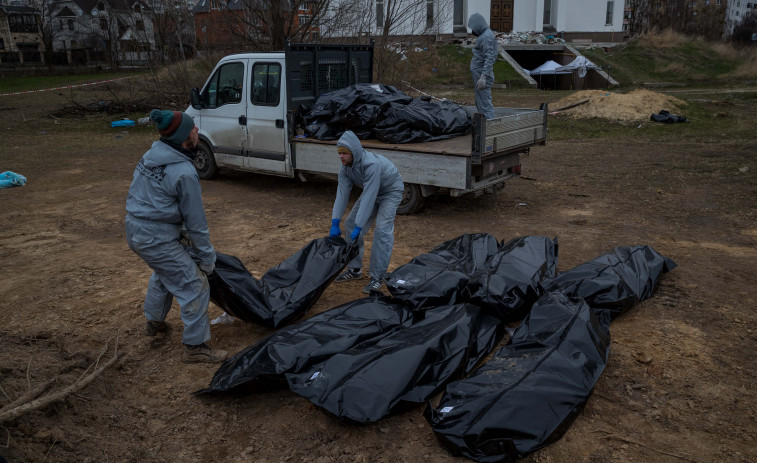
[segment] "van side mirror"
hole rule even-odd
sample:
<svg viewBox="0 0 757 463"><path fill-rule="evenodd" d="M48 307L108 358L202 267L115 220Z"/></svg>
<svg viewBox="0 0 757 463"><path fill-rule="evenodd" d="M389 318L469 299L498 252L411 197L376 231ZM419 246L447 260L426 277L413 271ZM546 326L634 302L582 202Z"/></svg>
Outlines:
<svg viewBox="0 0 757 463"><path fill-rule="evenodd" d="M202 102L199 90L198 88L194 87L195 88L191 88L190 95L190 100L191 106L195 109L202 109Z"/></svg>

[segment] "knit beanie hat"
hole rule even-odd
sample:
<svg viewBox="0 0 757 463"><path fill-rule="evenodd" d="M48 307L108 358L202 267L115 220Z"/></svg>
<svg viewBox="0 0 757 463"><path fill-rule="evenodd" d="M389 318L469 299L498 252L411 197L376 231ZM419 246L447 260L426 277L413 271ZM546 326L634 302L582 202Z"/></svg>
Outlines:
<svg viewBox="0 0 757 463"><path fill-rule="evenodd" d="M153 109L150 114L150 119L156 123L156 126L162 138L174 144L179 145L187 139L195 124L191 116L183 112L166 110Z"/></svg>

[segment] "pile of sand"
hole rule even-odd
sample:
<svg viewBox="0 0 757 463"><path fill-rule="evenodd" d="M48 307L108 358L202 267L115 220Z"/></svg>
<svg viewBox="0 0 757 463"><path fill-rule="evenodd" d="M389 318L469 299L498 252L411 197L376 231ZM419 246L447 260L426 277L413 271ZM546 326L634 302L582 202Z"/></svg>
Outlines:
<svg viewBox="0 0 757 463"><path fill-rule="evenodd" d="M577 119L582 118L600 118L627 123L649 121L651 115L664 109L671 112L686 105L684 101L671 96L643 89L638 89L625 94L610 92L606 90L587 90L574 93L550 105L550 110L557 114ZM564 110L559 109L585 100L589 102Z"/></svg>

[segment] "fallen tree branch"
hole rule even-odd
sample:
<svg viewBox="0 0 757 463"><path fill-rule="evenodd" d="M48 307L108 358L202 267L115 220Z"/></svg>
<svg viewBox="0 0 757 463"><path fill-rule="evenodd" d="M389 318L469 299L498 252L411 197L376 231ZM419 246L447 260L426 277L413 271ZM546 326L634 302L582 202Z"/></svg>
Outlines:
<svg viewBox="0 0 757 463"><path fill-rule="evenodd" d="M550 111L550 114L555 114L561 111L562 111L587 103L591 100L587 99L576 103L563 107L553 110L555 111Z"/></svg>
<svg viewBox="0 0 757 463"><path fill-rule="evenodd" d="M42 383L35 388L30 390L7 405L1 408L0 412L11 409L31 401L35 399L47 390L56 380L55 378L44 383Z"/></svg>
<svg viewBox="0 0 757 463"><path fill-rule="evenodd" d="M0 392L5 396L9 403L13 402L13 401L3 389L0 385Z"/></svg>
<svg viewBox="0 0 757 463"><path fill-rule="evenodd" d="M100 367L85 377L60 391L32 401L16 406L12 408L7 406L0 409L0 424L12 420L29 411L40 409L65 398L69 395L85 387L101 374L104 371L123 357L124 353L115 353L111 359Z"/></svg>
<svg viewBox="0 0 757 463"><path fill-rule="evenodd" d="M445 98L439 98L432 95L416 88L412 86L408 81L402 80L401 82L406 86L412 90L423 95L440 102L444 101L448 101L462 106L466 106L466 104L454 100L450 100Z"/></svg>

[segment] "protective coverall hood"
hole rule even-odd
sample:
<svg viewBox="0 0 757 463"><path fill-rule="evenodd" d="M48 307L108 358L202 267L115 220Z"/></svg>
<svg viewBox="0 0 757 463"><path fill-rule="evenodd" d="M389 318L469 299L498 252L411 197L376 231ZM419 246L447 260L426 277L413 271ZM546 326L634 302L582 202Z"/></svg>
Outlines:
<svg viewBox="0 0 757 463"><path fill-rule="evenodd" d="M353 158L353 168L363 163L362 162L364 150L357 136L351 131L347 131L338 139L337 145L349 149L352 154Z"/></svg>
<svg viewBox="0 0 757 463"><path fill-rule="evenodd" d="M474 35L479 36L488 28L488 24L482 15L478 13L475 13L470 16L468 23L468 26L471 30Z"/></svg>
<svg viewBox="0 0 757 463"><path fill-rule="evenodd" d="M165 148L174 148L172 149L152 149L145 154L142 159L144 166L150 168L188 161L190 158L186 155L182 153L174 146L169 143L167 143L160 141L162 142L155 142L154 147L159 147L158 143L165 146Z"/></svg>

